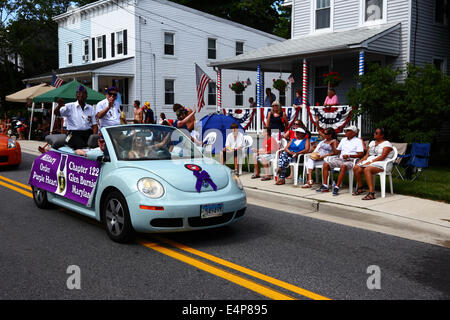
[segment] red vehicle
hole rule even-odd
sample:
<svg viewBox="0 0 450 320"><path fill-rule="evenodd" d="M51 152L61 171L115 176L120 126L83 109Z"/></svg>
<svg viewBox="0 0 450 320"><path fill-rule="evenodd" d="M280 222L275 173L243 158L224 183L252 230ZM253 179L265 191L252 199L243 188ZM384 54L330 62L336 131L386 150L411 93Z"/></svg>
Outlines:
<svg viewBox="0 0 450 320"><path fill-rule="evenodd" d="M21 151L20 144L14 140L10 137L1 133L0 134L0 166L16 165L18 166L21 162Z"/></svg>

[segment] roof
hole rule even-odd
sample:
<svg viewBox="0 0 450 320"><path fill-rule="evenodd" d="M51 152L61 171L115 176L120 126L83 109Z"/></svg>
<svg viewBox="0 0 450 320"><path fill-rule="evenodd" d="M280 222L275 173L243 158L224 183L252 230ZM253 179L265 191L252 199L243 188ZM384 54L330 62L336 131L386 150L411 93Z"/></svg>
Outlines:
<svg viewBox="0 0 450 320"><path fill-rule="evenodd" d="M377 26L365 27L342 31L309 35L291 39L279 43L254 50L243 54L219 61L211 63L210 66L215 67L220 67L226 69L255 70L258 64L265 63L264 71L269 71L280 72L280 66L283 71L291 71L292 62L309 57L341 52L356 51L362 49L373 49L369 47L371 43L393 32L399 33L401 23L391 23ZM382 53L396 55L398 54L397 49L392 49L390 53L385 47Z"/></svg>
<svg viewBox="0 0 450 320"><path fill-rule="evenodd" d="M285 39L263 31L229 20L212 15L171 1L165 0L150 0L152 1L177 8L182 10L188 12L214 20L219 22L228 24L249 31L265 36L277 41L281 41L285 40ZM71 8L66 12L57 16L53 17L53 20L57 22L57 21L71 16L74 12L79 13L83 11L91 10L97 7L103 6L109 3L116 4L118 0L101 0L94 2L78 8Z"/></svg>
<svg viewBox="0 0 450 320"><path fill-rule="evenodd" d="M32 78L24 79L23 81L27 82L47 79L52 77L53 74L55 74L62 78L65 75L71 75L81 73L88 73L93 72L98 69L108 66L123 62L130 59L132 59L135 57L127 57L127 58L112 60L94 63L85 64L81 65L58 69L53 72L49 72L42 74L36 76Z"/></svg>

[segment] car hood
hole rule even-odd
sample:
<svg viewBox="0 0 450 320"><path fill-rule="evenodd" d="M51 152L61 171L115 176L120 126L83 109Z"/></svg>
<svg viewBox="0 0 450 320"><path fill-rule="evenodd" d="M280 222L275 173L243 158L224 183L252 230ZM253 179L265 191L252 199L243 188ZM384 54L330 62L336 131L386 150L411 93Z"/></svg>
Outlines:
<svg viewBox="0 0 450 320"><path fill-rule="evenodd" d="M137 168L148 171L164 180L178 190L186 192L198 192L196 188L197 178L192 170L189 170L185 165L194 165L199 167L208 173L213 183L217 186L217 190L225 188L229 182L229 169L226 167L210 159L205 159L190 159L168 160L131 161L122 162L121 167L130 167ZM202 185L201 192L214 191L214 189L209 185L206 187Z"/></svg>
<svg viewBox="0 0 450 320"><path fill-rule="evenodd" d="M1 135L0 133L0 148L3 149L7 148L8 142L9 139L11 139L7 136Z"/></svg>

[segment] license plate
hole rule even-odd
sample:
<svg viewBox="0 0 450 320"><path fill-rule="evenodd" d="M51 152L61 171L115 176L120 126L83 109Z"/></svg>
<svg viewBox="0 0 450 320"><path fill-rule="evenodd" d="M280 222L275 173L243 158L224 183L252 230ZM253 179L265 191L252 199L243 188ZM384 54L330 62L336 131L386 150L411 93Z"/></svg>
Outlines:
<svg viewBox="0 0 450 320"><path fill-rule="evenodd" d="M202 219L220 216L222 216L223 212L223 203L219 203L217 204L213 204L201 205L201 217Z"/></svg>

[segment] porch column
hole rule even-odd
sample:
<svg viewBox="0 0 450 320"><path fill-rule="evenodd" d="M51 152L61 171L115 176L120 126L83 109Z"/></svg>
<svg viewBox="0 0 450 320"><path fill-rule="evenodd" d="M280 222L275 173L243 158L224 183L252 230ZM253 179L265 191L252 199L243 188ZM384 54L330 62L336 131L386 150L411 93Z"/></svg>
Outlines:
<svg viewBox="0 0 450 320"><path fill-rule="evenodd" d="M217 73L217 111L220 112L221 112L222 106L222 70L221 68L218 68Z"/></svg>
<svg viewBox="0 0 450 320"><path fill-rule="evenodd" d="M98 75L96 74L92 74L92 89L96 91L98 91Z"/></svg>
<svg viewBox="0 0 450 320"><path fill-rule="evenodd" d="M361 50L359 54L359 76L365 75L364 74L365 57L365 53L364 50ZM358 115L357 122L357 126L359 130L358 137L361 138L362 134L362 116L360 115ZM362 85L359 82L358 86Z"/></svg>
<svg viewBox="0 0 450 320"><path fill-rule="evenodd" d="M303 58L303 82L302 97L303 103L302 108L301 119L304 124L304 125L308 127L307 122L307 112L306 105L308 94L308 69L307 60Z"/></svg>
<svg viewBox="0 0 450 320"><path fill-rule="evenodd" d="M257 95L256 99L257 105L257 112L256 117L257 115L257 133L261 133L261 112L263 105L263 91L262 74L261 67L259 64L257 67Z"/></svg>
<svg viewBox="0 0 450 320"><path fill-rule="evenodd" d="M32 105L31 115L30 119L29 134L28 140L31 140L32 123L32 122L34 114L35 102L33 102ZM16 138L17 140L17 137Z"/></svg>

